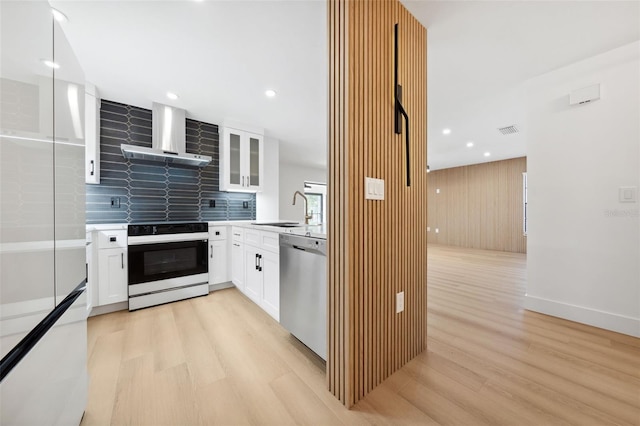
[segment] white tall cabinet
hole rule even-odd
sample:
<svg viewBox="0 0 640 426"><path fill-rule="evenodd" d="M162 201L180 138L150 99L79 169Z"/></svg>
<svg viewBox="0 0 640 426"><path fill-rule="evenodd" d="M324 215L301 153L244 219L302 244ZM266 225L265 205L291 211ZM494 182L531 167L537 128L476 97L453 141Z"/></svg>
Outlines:
<svg viewBox="0 0 640 426"><path fill-rule="evenodd" d="M220 143L220 172L219 185L221 191L258 192L262 190L264 182L264 138L262 134L233 128L225 127L222 133L222 139Z"/></svg>

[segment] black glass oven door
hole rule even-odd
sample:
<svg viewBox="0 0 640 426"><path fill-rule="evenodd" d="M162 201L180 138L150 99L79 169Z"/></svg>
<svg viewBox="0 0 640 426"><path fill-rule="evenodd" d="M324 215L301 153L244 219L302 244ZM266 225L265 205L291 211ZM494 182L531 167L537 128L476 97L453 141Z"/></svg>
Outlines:
<svg viewBox="0 0 640 426"><path fill-rule="evenodd" d="M196 241L159 243L128 246L128 271L129 285L156 281L208 272L207 240Z"/></svg>

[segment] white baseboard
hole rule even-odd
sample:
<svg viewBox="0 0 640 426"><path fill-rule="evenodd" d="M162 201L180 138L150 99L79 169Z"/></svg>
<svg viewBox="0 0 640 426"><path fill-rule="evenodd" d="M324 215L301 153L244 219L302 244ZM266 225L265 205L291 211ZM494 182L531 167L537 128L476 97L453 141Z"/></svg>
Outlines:
<svg viewBox="0 0 640 426"><path fill-rule="evenodd" d="M115 303L112 304L93 307L89 316L93 316L105 314L114 312L122 310L128 310L128 301L123 302Z"/></svg>
<svg viewBox="0 0 640 426"><path fill-rule="evenodd" d="M100 315L122 310L129 310L128 302L121 302L108 305L98 306L93 307L90 312L89 316L93 316ZM224 283L209 285L209 290L210 292L228 288L234 287L233 283L229 281Z"/></svg>
<svg viewBox="0 0 640 426"><path fill-rule="evenodd" d="M217 284L209 285L209 290L210 292L228 288L234 287L234 285L233 283L229 281L230 282L221 283Z"/></svg>
<svg viewBox="0 0 640 426"><path fill-rule="evenodd" d="M525 309L561 318L624 334L630 335L636 337L640 337L640 318L635 318L592 309L551 300L528 295L525 295L524 305Z"/></svg>

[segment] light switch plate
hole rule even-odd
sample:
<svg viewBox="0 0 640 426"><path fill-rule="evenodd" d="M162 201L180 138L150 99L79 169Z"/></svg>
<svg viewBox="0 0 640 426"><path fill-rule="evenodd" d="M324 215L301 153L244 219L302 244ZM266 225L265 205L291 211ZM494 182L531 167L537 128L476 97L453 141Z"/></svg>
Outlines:
<svg viewBox="0 0 640 426"><path fill-rule="evenodd" d="M384 200L384 180L367 177L365 177L365 199L376 200Z"/></svg>
<svg viewBox="0 0 640 426"><path fill-rule="evenodd" d="M637 202L637 195L638 191L636 186L631 186L629 187L619 187L619 202L626 203L633 203Z"/></svg>

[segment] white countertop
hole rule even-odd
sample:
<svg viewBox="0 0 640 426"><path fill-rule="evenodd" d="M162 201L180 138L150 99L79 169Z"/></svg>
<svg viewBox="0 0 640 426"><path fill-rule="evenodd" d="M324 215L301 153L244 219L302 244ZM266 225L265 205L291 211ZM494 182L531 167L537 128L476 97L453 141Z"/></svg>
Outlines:
<svg viewBox="0 0 640 426"><path fill-rule="evenodd" d="M316 225L308 225L300 224L300 226L292 227L282 227L266 225L255 225L256 221L253 220L249 221L223 221L209 222L209 226L217 226L228 225L241 227L251 229L281 233L288 233L303 236L326 239L326 235L327 231L326 224ZM286 222L288 221L259 221L268 223L277 222Z"/></svg>
<svg viewBox="0 0 640 426"><path fill-rule="evenodd" d="M278 222L288 222L280 220L266 221L244 220L246 221L212 221L208 222L209 226L235 226L252 229L267 231L271 232L286 233L303 236L326 239L327 228L326 224L318 225L308 225L300 224L300 226L286 228L282 227L265 225L255 225L256 222L265 222L269 223ZM128 223L119 223L117 224L90 224L86 225L86 232L98 231L127 230Z"/></svg>
<svg viewBox="0 0 640 426"><path fill-rule="evenodd" d="M123 230L127 230L128 223L119 223L117 224L90 224L86 225L86 232L99 231Z"/></svg>

